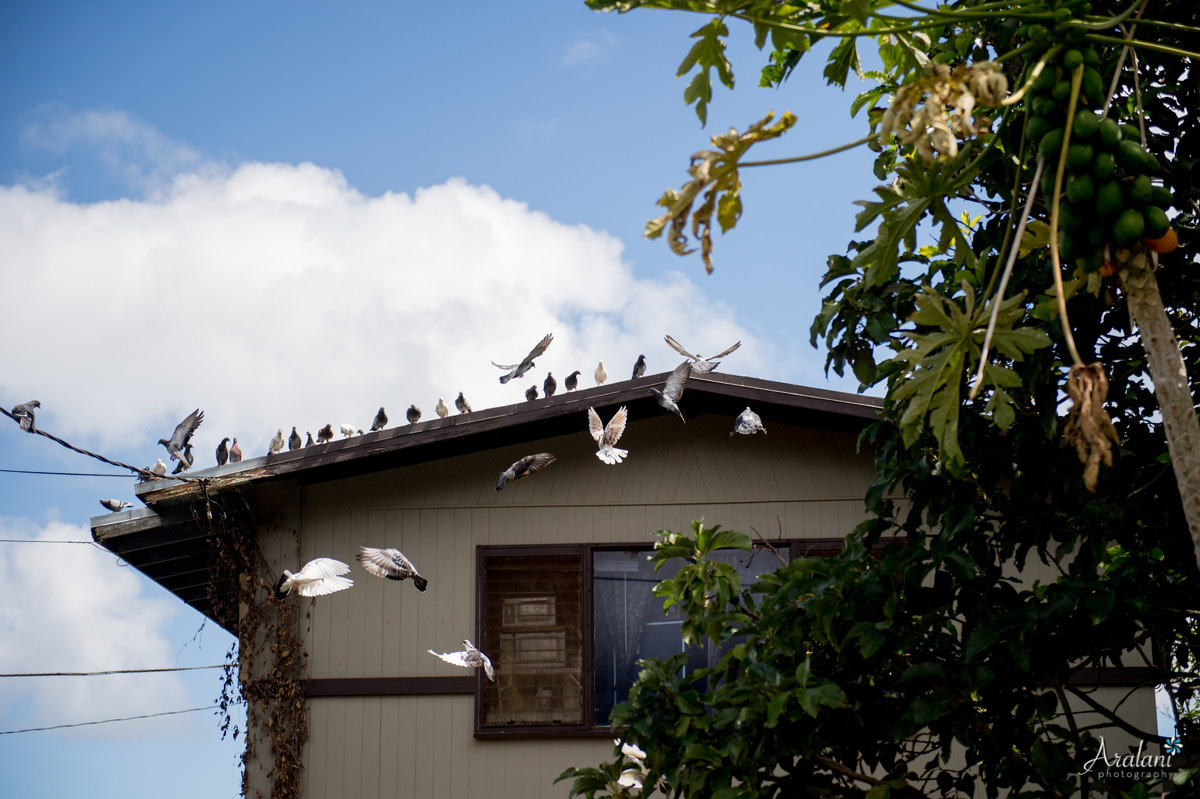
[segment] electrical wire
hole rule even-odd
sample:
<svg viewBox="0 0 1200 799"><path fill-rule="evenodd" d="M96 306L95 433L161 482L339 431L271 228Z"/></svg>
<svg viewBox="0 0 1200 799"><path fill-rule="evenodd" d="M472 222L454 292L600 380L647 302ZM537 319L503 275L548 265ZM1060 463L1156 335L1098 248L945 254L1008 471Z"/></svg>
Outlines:
<svg viewBox="0 0 1200 799"><path fill-rule="evenodd" d="M196 670L206 670L227 668L224 664L183 667L166 667L131 669L121 669L85 672L53 672L19 673L0 673L0 678L84 676L91 676L177 672Z"/></svg>
<svg viewBox="0 0 1200 799"><path fill-rule="evenodd" d="M92 473L70 472L30 470L10 469L0 469L0 473L36 475L67 476L90 477L116 477L128 479L128 475L124 474L108 473Z"/></svg>
<svg viewBox="0 0 1200 799"><path fill-rule="evenodd" d="M0 539L0 543L32 543L55 544L93 544L96 543L92 541L70 540L29 539L28 539ZM103 551L108 552L108 550Z"/></svg>
<svg viewBox="0 0 1200 799"><path fill-rule="evenodd" d="M93 721L55 725L51 726L1 731L0 735L13 734L88 726L118 722L153 718L209 710L218 710L221 706L215 705L172 711Z"/></svg>

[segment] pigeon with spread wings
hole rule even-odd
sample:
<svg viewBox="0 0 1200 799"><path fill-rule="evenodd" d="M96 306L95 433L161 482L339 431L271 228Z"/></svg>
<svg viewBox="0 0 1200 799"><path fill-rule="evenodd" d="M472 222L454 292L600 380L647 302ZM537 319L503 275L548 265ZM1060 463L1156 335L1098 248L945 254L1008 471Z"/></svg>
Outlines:
<svg viewBox="0 0 1200 799"><path fill-rule="evenodd" d="M740 340L725 350L707 358L699 355L690 353L668 334L665 338L666 343L678 352L691 360L692 373L703 374L710 372L720 364L715 360L731 353L741 346Z"/></svg>
<svg viewBox="0 0 1200 799"><path fill-rule="evenodd" d="M521 377L529 371L534 365L534 359L544 353L552 341L554 334L548 333L522 360L519 364L502 365L492 361L493 365L503 370L508 370L508 374L500 376L499 382L504 385L512 379Z"/></svg>
<svg viewBox="0 0 1200 799"><path fill-rule="evenodd" d="M507 482L522 479L536 473L555 460L556 456L551 453L538 453L523 457L512 464L508 469L501 473L496 488L497 492L502 490Z"/></svg>
<svg viewBox="0 0 1200 799"><path fill-rule="evenodd" d="M425 592L429 581L419 574L415 566L400 550L393 548L378 548L361 546L356 558L367 572L375 576L395 581L400 581L411 578L418 591Z"/></svg>
<svg viewBox="0 0 1200 799"><path fill-rule="evenodd" d="M676 367L666 381L663 389L651 388L650 390L661 407L677 414L685 423L686 421L678 405L687 381L692 371L692 363L685 360Z"/></svg>
<svg viewBox="0 0 1200 799"><path fill-rule="evenodd" d="M166 448L171 460L178 460L186 462L185 449L196 430L202 422L204 417L203 411L196 409L177 425L170 439L159 439L158 443Z"/></svg>
<svg viewBox="0 0 1200 799"><path fill-rule="evenodd" d="M439 653L431 649L426 651L452 665L469 668L483 668L489 680L494 681L494 671L490 659L473 645L468 639L463 641L464 650L455 652Z"/></svg>
<svg viewBox="0 0 1200 799"><path fill-rule="evenodd" d="M614 465L621 463L628 454L628 450L615 447L626 427L628 413L626 406L621 406L605 426L594 408L589 407L588 412L589 431L599 447L595 456L605 464Z"/></svg>
<svg viewBox="0 0 1200 799"><path fill-rule="evenodd" d="M730 434L752 435L760 432L765 435L766 431L761 419L757 413L753 412L748 405L745 410L736 418L734 430Z"/></svg>
<svg viewBox="0 0 1200 799"><path fill-rule="evenodd" d="M318 558L308 562L296 573L285 570L276 585L275 596L281 600L293 591L303 596L310 597L324 595L347 589L353 585L353 579L342 576L350 571L350 566L333 558Z"/></svg>

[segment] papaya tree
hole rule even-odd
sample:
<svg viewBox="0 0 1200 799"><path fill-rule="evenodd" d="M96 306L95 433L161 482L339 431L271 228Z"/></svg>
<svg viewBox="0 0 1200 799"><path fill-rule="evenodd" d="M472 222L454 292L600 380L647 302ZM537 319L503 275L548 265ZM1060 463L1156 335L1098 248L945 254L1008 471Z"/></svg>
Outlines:
<svg viewBox="0 0 1200 799"><path fill-rule="evenodd" d="M1198 374L1197 200L1200 196L1200 81L1195 71L1200 35L1192 0L1031 0L926 4L901 0L653 0L589 0L596 10L671 9L707 15L679 71L691 76L684 97L705 121L716 82L734 85L724 46L731 27L745 22L767 54L761 80L778 85L821 53L825 80L842 87L855 75L869 84L848 111L863 116L863 145L875 150L876 196L860 202L856 239L827 259L823 305L808 333L826 352L826 367L885 393L885 412L864 433L880 477L865 499L868 519L849 534L841 558L797 560L751 586L729 585L721 608L676 577L661 587L726 654L707 674L682 674L675 663L646 663L627 703L614 712L614 728L643 758L614 750L614 763L568 771L574 792L591 796L651 792L704 796L1066 794L1145 792L1149 783L1130 776L1096 779L1079 768L1108 729L1167 744L1154 730L1133 726L1082 684L1082 675L1107 666L1142 664L1166 688L1189 735L1200 645L1200 429L1189 375ZM713 226L730 232L743 211L739 171L813 156L751 160L749 154L788 140L795 117L785 113L712 138L712 149L693 155L687 182L659 198L663 212L645 230L683 255L698 249L708 271L714 267ZM700 580L707 558L699 536L664 532L657 558L688 556ZM868 72L860 54L869 45L880 68Z"/></svg>

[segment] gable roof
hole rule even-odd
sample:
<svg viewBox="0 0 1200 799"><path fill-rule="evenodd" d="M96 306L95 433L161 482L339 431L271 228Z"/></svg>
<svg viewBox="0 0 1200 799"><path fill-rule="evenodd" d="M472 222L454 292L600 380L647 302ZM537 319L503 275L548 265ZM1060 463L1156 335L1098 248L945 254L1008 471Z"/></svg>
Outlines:
<svg viewBox="0 0 1200 799"><path fill-rule="evenodd" d="M605 417L620 405L628 406L630 423L664 414L648 389L664 385L669 372L518 403L392 427L379 431L223 466L187 472L188 482L169 478L136 484L135 493L148 506L91 518L93 539L228 630L233 620L215 618L208 593L211 546L192 513L198 498L260 491L295 482L309 484L351 477L520 443L585 432L584 413L593 406ZM749 404L770 428L773 423L845 431L857 431L877 417L883 402L876 398L722 373L692 375L680 404L686 416L717 414L733 419Z"/></svg>

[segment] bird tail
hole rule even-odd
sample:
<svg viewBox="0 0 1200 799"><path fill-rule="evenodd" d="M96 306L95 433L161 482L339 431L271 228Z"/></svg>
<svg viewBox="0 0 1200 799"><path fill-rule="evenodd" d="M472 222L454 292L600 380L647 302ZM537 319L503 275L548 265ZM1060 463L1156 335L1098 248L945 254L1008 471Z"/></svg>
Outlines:
<svg viewBox="0 0 1200 799"><path fill-rule="evenodd" d="M508 373L510 374L503 375L499 377L499 382L502 384L506 384L512 379L514 375L513 373Z"/></svg>
<svg viewBox="0 0 1200 799"><path fill-rule="evenodd" d="M503 489L507 481L507 478L503 473L499 478L498 482L496 486L496 490L499 491Z"/></svg>
<svg viewBox="0 0 1200 799"><path fill-rule="evenodd" d="M283 575L281 575L275 586L275 597L278 599L284 599L290 592L290 587L286 589L284 587L288 581L290 576L286 571Z"/></svg>
<svg viewBox="0 0 1200 799"><path fill-rule="evenodd" d="M612 447L606 447L596 452L596 457L606 464L611 465L620 464L628 454L628 450Z"/></svg>
<svg viewBox="0 0 1200 799"><path fill-rule="evenodd" d="M414 584L419 591L424 592L428 585L428 580L420 575L414 575L412 579Z"/></svg>

